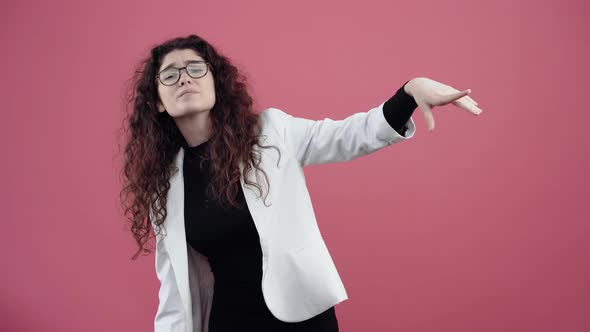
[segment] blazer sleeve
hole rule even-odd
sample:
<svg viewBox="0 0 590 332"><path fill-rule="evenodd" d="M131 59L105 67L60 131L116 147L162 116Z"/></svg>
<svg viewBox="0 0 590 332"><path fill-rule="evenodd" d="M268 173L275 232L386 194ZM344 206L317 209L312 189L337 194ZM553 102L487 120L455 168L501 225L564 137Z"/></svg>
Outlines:
<svg viewBox="0 0 590 332"><path fill-rule="evenodd" d="M328 118L321 120L312 120L293 116L277 108L269 108L269 116L273 117L278 126L277 130L287 148L296 158L302 166L347 161L375 152L390 145L407 140L413 137L416 129L413 121L410 117L406 124L405 136L400 135L387 121L383 112L384 102L366 112L358 112L338 121Z"/></svg>
<svg viewBox="0 0 590 332"><path fill-rule="evenodd" d="M156 239L155 264L156 275L160 281L160 286L158 294L159 302L154 321L154 332L185 332L186 328L186 324L183 307L171 262L162 239L158 235Z"/></svg>

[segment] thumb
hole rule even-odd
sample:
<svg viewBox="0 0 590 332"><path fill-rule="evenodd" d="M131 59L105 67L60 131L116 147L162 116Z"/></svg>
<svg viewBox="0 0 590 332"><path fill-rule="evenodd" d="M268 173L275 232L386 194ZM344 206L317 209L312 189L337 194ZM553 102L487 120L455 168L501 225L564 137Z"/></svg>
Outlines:
<svg viewBox="0 0 590 332"><path fill-rule="evenodd" d="M432 108L427 104L421 101L417 101L417 104L421 111L423 112L427 126L428 130L431 131L434 129L434 119L432 111Z"/></svg>

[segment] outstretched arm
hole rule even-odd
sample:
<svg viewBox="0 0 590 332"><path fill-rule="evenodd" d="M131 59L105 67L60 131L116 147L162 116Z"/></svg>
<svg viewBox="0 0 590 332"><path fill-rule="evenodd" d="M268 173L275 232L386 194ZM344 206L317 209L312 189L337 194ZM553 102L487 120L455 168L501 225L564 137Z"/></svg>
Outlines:
<svg viewBox="0 0 590 332"><path fill-rule="evenodd" d="M415 132L415 125L411 118L411 113L415 107L408 103L408 97L403 90L379 106L373 108L366 112L358 112L340 120L334 120L327 118L320 120L312 120L293 116L276 108L270 109L266 115L272 117L279 133L282 137L286 147L302 166L332 162L348 161L377 151L385 147L411 138ZM399 127L398 130L405 135L400 134L394 127ZM388 122L387 117L391 120L392 124ZM398 118L398 113L402 114Z"/></svg>

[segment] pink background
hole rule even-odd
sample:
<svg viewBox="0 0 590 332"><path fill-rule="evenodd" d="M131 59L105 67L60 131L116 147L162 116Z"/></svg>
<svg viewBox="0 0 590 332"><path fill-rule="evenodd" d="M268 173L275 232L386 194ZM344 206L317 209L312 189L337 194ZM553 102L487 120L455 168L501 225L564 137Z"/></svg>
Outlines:
<svg viewBox="0 0 590 332"><path fill-rule="evenodd" d="M257 110L276 106L298 117L339 119L381 104L407 80L421 75L461 89L471 88L484 113L478 118L452 105L435 108L436 131L428 134L422 112L415 110L416 134L411 140L354 161L305 168L320 228L351 298L336 307L341 331L590 331L589 148L588 138L589 6L585 1L388 1L256 2L40 1L3 2L0 9L2 57L2 188L3 234L0 249L3 266L0 276L0 331L152 331L159 284L154 271L154 255L131 261L136 248L119 208L120 131L124 82L131 76L133 66L158 42L195 32L211 42L249 77Z"/></svg>

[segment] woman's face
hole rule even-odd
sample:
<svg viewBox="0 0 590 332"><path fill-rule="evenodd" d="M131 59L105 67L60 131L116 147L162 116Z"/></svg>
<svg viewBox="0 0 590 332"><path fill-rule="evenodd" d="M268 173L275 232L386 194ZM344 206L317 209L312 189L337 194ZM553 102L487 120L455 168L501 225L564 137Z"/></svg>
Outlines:
<svg viewBox="0 0 590 332"><path fill-rule="evenodd" d="M175 83L171 85L164 85L157 79L159 99L158 111L162 112L166 111L171 116L175 118L191 115L201 112L207 112L212 109L215 103L215 95L214 80L209 66L206 75L199 78L194 78L188 75L186 69L181 70L179 80ZM162 63L158 71L159 72L170 66L178 68L185 67L190 61L204 61L204 59L191 49L185 49L172 51L163 58Z"/></svg>

